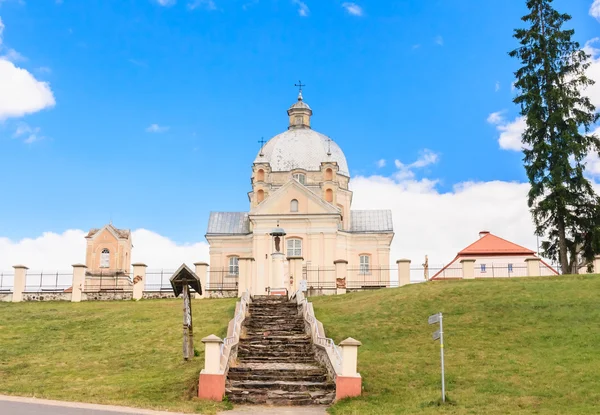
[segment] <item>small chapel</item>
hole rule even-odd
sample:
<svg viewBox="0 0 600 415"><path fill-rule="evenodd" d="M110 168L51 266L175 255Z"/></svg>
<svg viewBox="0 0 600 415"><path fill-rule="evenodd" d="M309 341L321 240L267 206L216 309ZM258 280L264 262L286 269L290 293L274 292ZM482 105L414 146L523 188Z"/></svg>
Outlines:
<svg viewBox="0 0 600 415"><path fill-rule="evenodd" d="M273 137L262 146L253 163L251 175L252 189L248 192L249 210L245 212L210 212L206 237L210 247L210 283L226 282L229 277L239 278L239 283L254 295L297 289L300 280L306 280L308 272L316 269L325 284L336 285L336 272L326 272L342 262L349 269L357 269L356 273L348 274L348 280L357 279L364 281L377 270L377 283L389 282L390 245L394 236L391 210L353 210L349 167L342 149L329 137L312 129L313 109L304 101L301 89L297 101L287 110L288 120L287 130Z"/></svg>

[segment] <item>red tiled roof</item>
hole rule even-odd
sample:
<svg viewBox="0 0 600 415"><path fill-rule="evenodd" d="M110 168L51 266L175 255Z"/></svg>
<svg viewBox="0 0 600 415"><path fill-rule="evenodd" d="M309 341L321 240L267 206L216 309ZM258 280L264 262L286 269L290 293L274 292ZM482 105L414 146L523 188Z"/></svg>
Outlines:
<svg viewBox="0 0 600 415"><path fill-rule="evenodd" d="M529 249L513 243L499 237L490 233L487 233L475 242L458 253L459 256L466 255L533 255L536 253Z"/></svg>

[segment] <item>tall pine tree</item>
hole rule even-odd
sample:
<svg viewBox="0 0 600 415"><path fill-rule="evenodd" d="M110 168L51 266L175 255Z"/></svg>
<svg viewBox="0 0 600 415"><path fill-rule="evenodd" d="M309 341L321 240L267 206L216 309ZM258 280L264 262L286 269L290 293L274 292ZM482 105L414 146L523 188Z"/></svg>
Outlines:
<svg viewBox="0 0 600 415"><path fill-rule="evenodd" d="M523 136L525 169L531 186L528 196L528 202L536 227L536 234L547 237L542 245L545 255L558 261L563 273L576 272L579 262L589 263L600 250L600 212L598 205L600 201L591 184L584 176L585 165L583 160L590 153L600 153L600 138L591 134L590 129L600 119L589 99L581 93L594 82L585 76L590 57L580 47L579 43L573 40L574 30L563 29L563 25L571 19L570 15L560 13L553 9L551 0L527 0L529 13L521 19L530 27L515 30L514 36L520 43L520 47L511 52L509 56L518 58L523 66L515 73L517 80L515 85L519 92L514 102L520 106L522 116L526 118L527 127Z"/></svg>

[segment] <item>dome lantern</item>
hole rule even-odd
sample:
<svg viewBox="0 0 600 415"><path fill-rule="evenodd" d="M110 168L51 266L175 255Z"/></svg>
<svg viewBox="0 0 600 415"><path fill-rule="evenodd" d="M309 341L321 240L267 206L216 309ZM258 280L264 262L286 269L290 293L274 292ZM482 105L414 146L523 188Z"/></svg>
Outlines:
<svg viewBox="0 0 600 415"><path fill-rule="evenodd" d="M288 129L294 129L311 128L310 123L310 118L312 115L312 111L309 105L303 101L302 89L300 89L297 102L292 105L287 111L289 118L289 124Z"/></svg>

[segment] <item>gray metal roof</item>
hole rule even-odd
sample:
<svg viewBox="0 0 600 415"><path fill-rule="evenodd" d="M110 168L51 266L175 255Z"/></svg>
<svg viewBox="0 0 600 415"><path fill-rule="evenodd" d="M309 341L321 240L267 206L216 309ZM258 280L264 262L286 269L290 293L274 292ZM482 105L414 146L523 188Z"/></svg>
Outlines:
<svg viewBox="0 0 600 415"><path fill-rule="evenodd" d="M209 218L207 233L207 235L211 234L228 235L236 235L243 234L241 235L249 234L249 220L247 212L211 212Z"/></svg>
<svg viewBox="0 0 600 415"><path fill-rule="evenodd" d="M339 169L339 174L349 176L349 171L347 161L343 152L337 144L328 137L309 128L301 128L299 129L291 129L270 139L258 154L254 162L257 163L270 163L272 171L290 171L296 169L303 169L309 171L319 171L321 167L321 162L337 162Z"/></svg>
<svg viewBox="0 0 600 415"><path fill-rule="evenodd" d="M393 232L393 223L391 210L351 210L350 228L350 232L365 233L376 233Z"/></svg>

